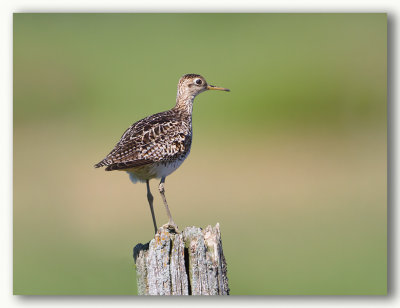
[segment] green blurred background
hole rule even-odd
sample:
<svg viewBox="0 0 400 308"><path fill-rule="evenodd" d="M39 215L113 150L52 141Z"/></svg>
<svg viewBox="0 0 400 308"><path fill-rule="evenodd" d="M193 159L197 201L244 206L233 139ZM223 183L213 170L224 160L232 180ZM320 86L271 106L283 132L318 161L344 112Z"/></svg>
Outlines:
<svg viewBox="0 0 400 308"><path fill-rule="evenodd" d="M386 294L386 191L387 187L386 154L387 14L14 14L14 294L136 294L136 280L132 252L134 244L148 242L154 235L144 184L133 185L124 172L105 172L94 167L112 148L127 127L147 115L171 108L175 102L177 80L185 73L200 73L212 84L229 88L232 92L206 92L195 99L193 120L194 138L191 155L179 170L166 179L166 191L173 217L180 227L221 223L231 294ZM167 219L157 188L157 181L152 182L158 224L164 224Z"/></svg>

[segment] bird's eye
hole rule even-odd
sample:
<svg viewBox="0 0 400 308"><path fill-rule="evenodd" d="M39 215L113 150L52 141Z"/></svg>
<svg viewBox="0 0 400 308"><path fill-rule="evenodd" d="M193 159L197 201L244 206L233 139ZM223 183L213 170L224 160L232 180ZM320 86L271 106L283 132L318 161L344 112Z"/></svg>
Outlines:
<svg viewBox="0 0 400 308"><path fill-rule="evenodd" d="M196 79L195 82L197 85L201 85L203 83L201 79Z"/></svg>

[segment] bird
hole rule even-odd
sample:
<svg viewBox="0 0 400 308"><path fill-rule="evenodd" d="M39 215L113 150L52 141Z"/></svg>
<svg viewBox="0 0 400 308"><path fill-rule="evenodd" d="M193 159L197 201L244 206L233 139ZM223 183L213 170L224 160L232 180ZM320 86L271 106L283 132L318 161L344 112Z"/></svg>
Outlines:
<svg viewBox="0 0 400 308"><path fill-rule="evenodd" d="M171 215L165 195L165 178L175 171L189 155L192 143L192 115L194 99L200 93L211 90L230 91L229 89L210 85L206 82L205 78L198 74L185 74L179 80L177 88L176 104L172 109L151 115L132 124L123 134L119 141L107 156L93 167L97 168L105 167L105 171L126 171L129 175L130 180L134 183L146 183L148 201L156 234L158 229L153 207L153 196L150 190L149 180L154 179L160 179L158 188L162 198L169 221L164 227L180 232Z"/></svg>

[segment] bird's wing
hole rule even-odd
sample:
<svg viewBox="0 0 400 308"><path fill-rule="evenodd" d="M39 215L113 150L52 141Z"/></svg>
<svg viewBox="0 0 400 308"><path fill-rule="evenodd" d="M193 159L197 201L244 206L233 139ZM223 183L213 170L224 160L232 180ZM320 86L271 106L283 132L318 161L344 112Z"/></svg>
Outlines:
<svg viewBox="0 0 400 308"><path fill-rule="evenodd" d="M176 155L183 151L187 145L186 134L176 128L183 125L168 111L156 114L143 119L135 123L125 131L120 140L113 149L102 161L95 165L96 168L106 166L106 171L127 169L173 158ZM190 128L186 129L188 133Z"/></svg>

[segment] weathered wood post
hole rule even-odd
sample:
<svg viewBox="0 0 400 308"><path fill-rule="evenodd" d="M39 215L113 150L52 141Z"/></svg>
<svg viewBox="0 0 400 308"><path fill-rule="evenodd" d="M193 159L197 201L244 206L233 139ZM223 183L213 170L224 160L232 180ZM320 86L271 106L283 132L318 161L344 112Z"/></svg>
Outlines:
<svg viewBox="0 0 400 308"><path fill-rule="evenodd" d="M218 223L215 227L209 226L203 230L197 227L188 227L184 229L182 233L176 233L166 228L161 227L153 239L147 244L139 244L134 247L133 251L136 267L138 291L138 295L229 295L229 291L227 273L227 265L223 254L221 236Z"/></svg>

